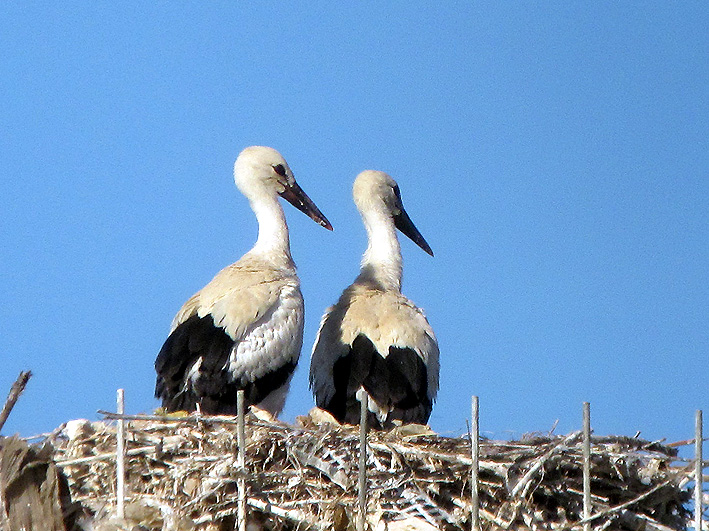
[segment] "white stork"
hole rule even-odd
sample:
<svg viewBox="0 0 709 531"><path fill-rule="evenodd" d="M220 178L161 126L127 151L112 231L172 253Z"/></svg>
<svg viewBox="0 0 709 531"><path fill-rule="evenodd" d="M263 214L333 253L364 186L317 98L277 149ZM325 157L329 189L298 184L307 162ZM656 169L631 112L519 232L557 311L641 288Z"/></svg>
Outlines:
<svg viewBox="0 0 709 531"><path fill-rule="evenodd" d="M212 280L185 303L174 318L170 333L155 361L157 377L155 394L167 411L199 411L210 414L236 414L236 391L245 389L246 405L255 405L277 416L283 407L290 382L301 351L304 321L304 305L296 269L290 253L288 228L283 210L277 198L281 196L325 228L332 230L330 223L295 181L292 171L280 153L270 147L252 146L241 151L234 165L234 177L237 187L247 198L258 222L258 238L254 247L238 261L220 271Z"/></svg>
<svg viewBox="0 0 709 531"><path fill-rule="evenodd" d="M313 350L310 371L310 384L315 396L317 406L330 412L338 421L352 424L359 423L361 401L364 392L369 396L370 424L378 428L387 428L400 423L427 423L438 388L439 372L439 349L434 333L423 312L401 293L402 259L396 232L397 228L432 257L433 252L404 210L397 183L386 173L368 170L358 174L353 187L353 196L367 231L369 243L362 260L360 273L355 282L345 290L336 304L328 309L323 317Z"/></svg>

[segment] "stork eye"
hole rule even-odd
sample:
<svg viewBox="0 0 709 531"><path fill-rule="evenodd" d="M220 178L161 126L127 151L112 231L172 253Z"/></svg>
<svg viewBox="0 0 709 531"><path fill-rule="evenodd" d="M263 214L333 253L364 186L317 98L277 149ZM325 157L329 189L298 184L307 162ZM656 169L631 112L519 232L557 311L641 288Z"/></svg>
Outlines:
<svg viewBox="0 0 709 531"><path fill-rule="evenodd" d="M286 176L286 171L284 165L280 164L277 164L273 166L274 171L279 175L282 176Z"/></svg>

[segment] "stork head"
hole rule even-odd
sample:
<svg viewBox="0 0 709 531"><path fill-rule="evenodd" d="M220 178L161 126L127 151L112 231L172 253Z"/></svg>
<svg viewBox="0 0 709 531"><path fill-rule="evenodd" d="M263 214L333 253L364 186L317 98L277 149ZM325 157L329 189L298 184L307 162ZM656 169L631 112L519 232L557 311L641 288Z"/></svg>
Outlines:
<svg viewBox="0 0 709 531"><path fill-rule="evenodd" d="M239 155L234 166L234 179L239 190L251 201L256 200L260 197L267 196L273 197L279 195L319 224L331 231L332 227L327 219L297 183L291 170L282 155L273 148L262 146L252 146L244 149Z"/></svg>
<svg viewBox="0 0 709 531"><path fill-rule="evenodd" d="M353 193L354 201L363 218L369 215L385 216L393 220L395 227L415 243L429 255L433 256L433 252L404 209L398 184L392 177L382 171L366 170L357 175L353 187Z"/></svg>

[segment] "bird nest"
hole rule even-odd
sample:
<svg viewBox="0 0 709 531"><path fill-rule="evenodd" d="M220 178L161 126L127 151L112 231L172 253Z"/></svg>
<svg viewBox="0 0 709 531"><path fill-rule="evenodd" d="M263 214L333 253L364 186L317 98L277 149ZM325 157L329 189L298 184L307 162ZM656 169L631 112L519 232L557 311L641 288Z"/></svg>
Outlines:
<svg viewBox="0 0 709 531"><path fill-rule="evenodd" d="M92 520L94 529L123 529L168 530L208 530L235 529L238 511L238 486L240 479L246 482L249 529L315 529L354 530L358 508L357 487L359 436L355 429L322 422L312 412L295 426L247 415L245 471L238 464L237 428L234 418L204 417L177 419L146 417L127 421L125 523L116 523L116 428L113 422L72 421L49 438L55 449L54 458L68 480L72 501L83 518ZM367 520L369 529L471 529L471 439L442 437L421 426L407 426L388 432L370 432L368 439L367 472ZM511 529L557 530L579 528L583 517L582 445L580 432L564 436L530 436L518 441L480 441L479 511L482 530ZM688 523L688 469L677 466L676 450L660 444L627 437L593 437L591 459L592 526L596 529L658 530L684 529Z"/></svg>

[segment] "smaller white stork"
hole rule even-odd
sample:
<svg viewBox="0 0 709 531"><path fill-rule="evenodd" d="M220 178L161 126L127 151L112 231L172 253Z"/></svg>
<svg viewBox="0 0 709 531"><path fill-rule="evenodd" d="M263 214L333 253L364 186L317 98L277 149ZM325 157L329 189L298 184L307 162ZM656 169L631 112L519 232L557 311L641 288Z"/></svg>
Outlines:
<svg viewBox="0 0 709 531"><path fill-rule="evenodd" d="M187 301L174 318L170 333L155 361L157 376L155 393L167 411L199 411L209 414L236 414L237 391L244 388L247 406L255 405L277 416L283 407L290 382L302 348L304 317L304 304L294 263L291 257L287 224L278 196L282 197L324 227L332 231L330 223L295 181L292 171L280 153L270 147L252 146L241 151L234 165L234 177L237 187L247 198L259 224L258 238L254 247L238 261L222 270L210 282Z"/></svg>
<svg viewBox="0 0 709 531"><path fill-rule="evenodd" d="M426 424L438 389L439 373L439 349L434 333L423 312L401 293L402 259L396 232L397 228L432 257L433 252L404 210L398 184L384 172L367 170L358 175L353 185L353 196L367 231L369 242L363 257L359 276L343 293L337 303L328 309L323 317L313 350L310 369L310 384L315 396L317 406L330 412L338 421L353 424L359 423L361 401L365 392L369 396L370 424L376 428L387 428L400 423Z"/></svg>

